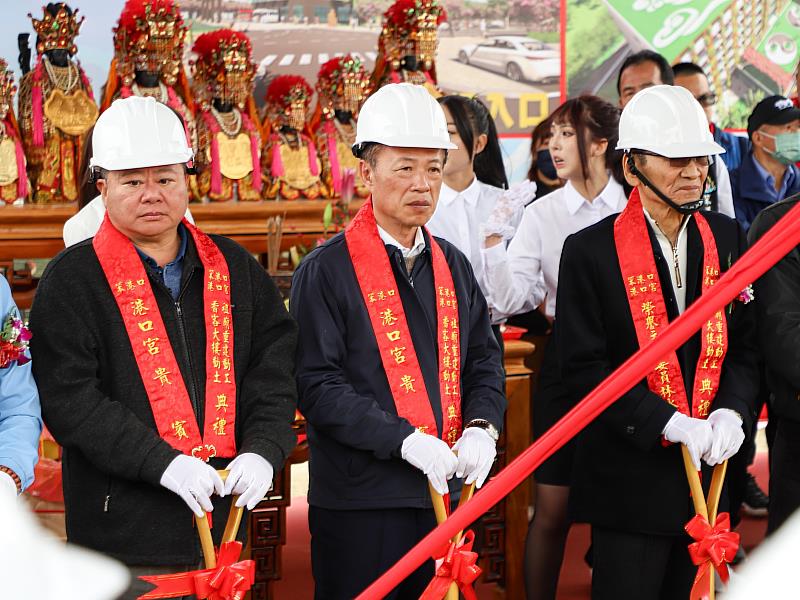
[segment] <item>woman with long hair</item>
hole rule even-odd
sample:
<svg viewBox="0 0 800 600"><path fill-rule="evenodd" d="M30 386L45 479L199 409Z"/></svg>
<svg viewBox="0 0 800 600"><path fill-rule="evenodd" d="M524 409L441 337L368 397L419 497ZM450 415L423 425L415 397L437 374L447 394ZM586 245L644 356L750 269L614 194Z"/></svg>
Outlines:
<svg viewBox="0 0 800 600"><path fill-rule="evenodd" d="M549 141L552 136L552 129L549 117L539 122L533 129L531 133L531 162L527 179L537 184L536 198L540 198L563 186L564 182L559 179L549 151Z"/></svg>
<svg viewBox="0 0 800 600"><path fill-rule="evenodd" d="M508 248L502 242L509 233L491 225L499 219L490 218L485 229L484 269L494 309L508 316L543 306L545 314L551 321L555 319L559 261L565 238L576 232L622 210L626 204L626 195L622 185L621 153L615 150L618 137L619 109L598 97L585 95L565 102L550 117L552 136L549 142L549 150L558 178L565 181L565 185L527 206L520 224ZM569 522L567 516L567 503L574 445L568 444L535 471L536 491L535 513L529 528L526 552L526 588L529 599L543 600L555 598L558 579ZM534 436L539 437L565 413L566 391L560 380L552 341L546 349L538 389L533 406Z"/></svg>
<svg viewBox="0 0 800 600"><path fill-rule="evenodd" d="M459 148L449 151L443 172L443 182L436 210L427 226L431 233L452 243L467 256L473 267L478 282L492 308L483 272L481 249L480 227L492 212L499 198L506 194L526 194L532 198L532 186L509 191L500 147L495 125L486 106L476 98L469 98L459 95L450 95L437 99L444 109L451 140ZM495 326L495 332L499 339L499 331Z"/></svg>

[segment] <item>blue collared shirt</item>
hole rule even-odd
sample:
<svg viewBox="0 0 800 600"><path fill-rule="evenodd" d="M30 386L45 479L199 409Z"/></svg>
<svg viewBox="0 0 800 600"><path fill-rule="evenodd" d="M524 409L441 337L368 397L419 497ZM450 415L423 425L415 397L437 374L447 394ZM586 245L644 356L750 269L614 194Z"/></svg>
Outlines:
<svg viewBox="0 0 800 600"><path fill-rule="evenodd" d="M42 426L40 402L36 385L31 370L31 361L21 366L15 362L8 367L0 370L0 464L13 470L20 478L24 490L32 483L34 475L34 466L38 459L38 444ZM9 312L17 310L13 300L9 286L5 278L0 278L0 318L4 321Z"/></svg>
<svg viewBox="0 0 800 600"><path fill-rule="evenodd" d="M774 187L774 177L758 163L751 150L743 159L740 167L730 173L731 185L736 218L745 230L749 229L750 225L760 211L775 203L800 192L800 172L794 164L788 165L779 190Z"/></svg>
<svg viewBox="0 0 800 600"><path fill-rule="evenodd" d="M784 173L783 181L781 183L780 189L775 189L775 179L755 158L751 153L750 157L755 168L754 172L758 174L763 188L764 196L771 196L771 203L780 201L787 197L787 191L794 183L796 176L795 170L788 166Z"/></svg>
<svg viewBox="0 0 800 600"><path fill-rule="evenodd" d="M184 224L179 224L178 230L181 240L179 250L175 258L163 267L160 267L155 260L137 248L137 252L145 263L158 275L169 290L174 300L177 300L180 290L183 266L183 261L186 252L188 240L188 235Z"/></svg>

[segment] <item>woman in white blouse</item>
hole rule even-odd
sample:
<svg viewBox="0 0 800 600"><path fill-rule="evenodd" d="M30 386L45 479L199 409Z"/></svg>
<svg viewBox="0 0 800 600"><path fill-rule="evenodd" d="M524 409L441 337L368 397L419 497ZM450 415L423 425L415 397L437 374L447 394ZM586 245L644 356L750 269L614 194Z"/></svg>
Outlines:
<svg viewBox="0 0 800 600"><path fill-rule="evenodd" d="M481 255L482 240L479 233L479 228L493 211L495 204L508 185L495 125L486 107L479 99L456 95L442 97L438 99L444 110L451 141L459 147L455 150L450 150L443 170L443 181L435 212L427 226L431 234L445 239L456 246L470 261L481 289L488 296Z"/></svg>
<svg viewBox="0 0 800 600"><path fill-rule="evenodd" d="M548 145L559 178L566 181L565 186L537 200L526 208L520 225L507 249L503 241L510 233L509 227L502 227L503 216L512 212L500 204L485 226L484 271L494 312L507 316L543 307L546 316L552 321L556 315L556 296L559 262L564 241L570 235L622 210L627 202L622 185L621 156L615 149L618 135L619 109L595 96L582 96L565 102L550 116L553 135ZM536 470L536 511L529 530L526 554L526 582L528 598L554 599L568 530L567 503L574 445L569 444ZM539 437L566 412L565 391L560 381L552 345L546 350L538 391L533 405L534 435Z"/></svg>

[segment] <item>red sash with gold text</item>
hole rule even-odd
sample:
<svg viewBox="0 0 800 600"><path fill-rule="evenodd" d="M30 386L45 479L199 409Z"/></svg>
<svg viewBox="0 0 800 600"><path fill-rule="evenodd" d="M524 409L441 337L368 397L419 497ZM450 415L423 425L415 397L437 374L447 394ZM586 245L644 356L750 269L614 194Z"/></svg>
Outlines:
<svg viewBox="0 0 800 600"><path fill-rule="evenodd" d="M382 362L390 387L398 415L406 419L421 432L435 435L452 445L458 440L461 429L460 374L460 339L458 319L458 305L451 272L441 249L431 236L431 251L437 302L437 329L440 396L444 431L439 434L402 303L384 243L379 236L371 199L365 203L345 230L345 240L377 342Z"/></svg>
<svg viewBox="0 0 800 600"><path fill-rule="evenodd" d="M638 189L634 189L624 210L617 218L614 225L614 234L618 258L640 348L649 344L668 323L668 317ZM674 351L665 356L647 376L648 388L687 416L706 418L718 388L722 364L727 350L727 323L722 308L704 326L701 338L701 349L697 365L690 409L677 355ZM700 213L694 213L693 217L700 233L704 249L702 293L707 292L720 276L719 259L715 239L705 218Z"/></svg>
<svg viewBox="0 0 800 600"><path fill-rule="evenodd" d="M122 316L160 436L177 450L207 461L214 456L231 457L236 455L235 434L236 389L233 358L233 326L230 301L230 277L227 263L221 252L210 238L184 219L183 224L192 237L205 270L204 309L206 336L206 385L204 431L202 439L185 383L183 379L143 263L131 241L116 229L107 216L92 243Z"/></svg>

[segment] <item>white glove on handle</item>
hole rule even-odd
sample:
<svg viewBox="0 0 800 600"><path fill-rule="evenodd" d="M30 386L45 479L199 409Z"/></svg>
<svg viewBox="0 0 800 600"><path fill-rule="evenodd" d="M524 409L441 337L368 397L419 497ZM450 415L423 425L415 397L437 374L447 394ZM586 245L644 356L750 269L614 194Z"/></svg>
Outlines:
<svg viewBox="0 0 800 600"><path fill-rule="evenodd" d="M252 453L243 453L234 458L227 466L229 473L225 482L224 495L232 494L239 496L235 504L237 508L245 506L251 511L266 495L273 485L274 469L268 461L259 455Z"/></svg>
<svg viewBox="0 0 800 600"><path fill-rule="evenodd" d="M447 480L451 478L455 472L458 465L458 460L450 448L445 442L434 436L415 431L404 440L400 450L402 458L425 474L436 491L443 495L448 493Z"/></svg>
<svg viewBox="0 0 800 600"><path fill-rule="evenodd" d="M12 477L3 471L0 471L0 495L1 495L16 499L18 495L18 489L16 483Z"/></svg>
<svg viewBox="0 0 800 600"><path fill-rule="evenodd" d="M213 508L210 498L215 491L221 497L224 493L224 483L214 468L199 459L185 455L178 455L167 467L160 480L160 484L180 496L197 517L203 517L204 511L211 512Z"/></svg>
<svg viewBox="0 0 800 600"><path fill-rule="evenodd" d="M737 413L729 409L718 409L710 413L707 420L712 429L713 439L711 446L702 458L710 465L716 465L730 458L737 453L745 438L745 434L742 428L743 421Z"/></svg>
<svg viewBox="0 0 800 600"><path fill-rule="evenodd" d="M458 457L458 463L456 474L458 478L466 477L465 484L476 483L476 487L480 488L485 481L494 462L496 455L496 444L490 435L483 429L479 427L468 427L463 431L462 435L453 447L453 451L457 451Z"/></svg>
<svg viewBox="0 0 800 600"><path fill-rule="evenodd" d="M533 199L536 193L536 183L527 180L513 186L504 192L498 199L487 221L482 228L482 238L494 235L502 236L505 241L513 237L522 218L522 214L527 203Z"/></svg>
<svg viewBox="0 0 800 600"><path fill-rule="evenodd" d="M663 431L664 438L671 442L684 444L688 450L694 465L699 471L701 457L705 455L711 446L713 438L712 428L708 421L689 417L677 411L668 422Z"/></svg>

